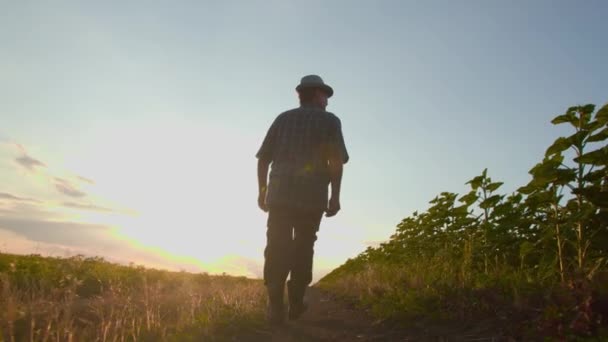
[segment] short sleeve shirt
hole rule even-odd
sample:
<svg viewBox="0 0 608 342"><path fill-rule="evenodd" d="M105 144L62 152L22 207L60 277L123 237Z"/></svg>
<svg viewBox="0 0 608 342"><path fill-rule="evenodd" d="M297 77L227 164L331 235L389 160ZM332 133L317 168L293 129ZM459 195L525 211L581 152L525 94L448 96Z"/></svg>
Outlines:
<svg viewBox="0 0 608 342"><path fill-rule="evenodd" d="M255 157L271 162L271 169L269 179L266 202L269 207L286 207L305 210L321 210L327 209L329 177L328 163L329 159L340 160L345 163L350 159L344 141L340 119L334 114L317 107L306 105L281 113L274 121L270 127L258 152Z"/></svg>

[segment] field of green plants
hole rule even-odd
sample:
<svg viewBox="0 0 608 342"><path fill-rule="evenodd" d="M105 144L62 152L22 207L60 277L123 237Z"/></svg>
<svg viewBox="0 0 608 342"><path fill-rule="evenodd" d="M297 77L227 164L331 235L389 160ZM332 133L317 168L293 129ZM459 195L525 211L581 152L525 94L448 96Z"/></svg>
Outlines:
<svg viewBox="0 0 608 342"><path fill-rule="evenodd" d="M80 256L64 259L43 257L35 255L23 256L0 254L0 341L201 341L231 340L235 336L258 329L264 323L265 291L262 281L237 277L162 271L140 267L111 264L99 258L85 258Z"/></svg>
<svg viewBox="0 0 608 342"><path fill-rule="evenodd" d="M415 212L400 223L391 239L375 248L369 248L320 280L321 287L372 308L376 316L405 325L419 320L473 322L492 319L494 328L520 340L545 338L563 340L608 337L608 122L608 104L596 111L592 104L570 108L552 120L552 124L569 125L571 136L557 138L547 150L542 160L530 170L531 181L509 195L500 192L502 182L491 179L486 170L466 183L471 191L462 195L445 191L432 199L427 212Z"/></svg>

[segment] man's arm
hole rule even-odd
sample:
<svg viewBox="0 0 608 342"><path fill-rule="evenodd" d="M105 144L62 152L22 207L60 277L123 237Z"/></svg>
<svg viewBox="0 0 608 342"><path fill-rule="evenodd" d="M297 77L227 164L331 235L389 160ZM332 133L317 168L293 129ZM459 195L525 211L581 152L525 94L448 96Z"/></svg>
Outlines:
<svg viewBox="0 0 608 342"><path fill-rule="evenodd" d="M270 162L264 159L260 158L257 165L258 187L259 190L258 195L258 207L265 212L269 211L265 201L267 189L267 179L269 167Z"/></svg>
<svg viewBox="0 0 608 342"><path fill-rule="evenodd" d="M256 155L258 159L257 171L258 181L258 205L263 211L267 212L268 208L265 201L267 190L267 183L269 164L272 162L276 139L277 139L277 129L278 116L269 129L261 146Z"/></svg>
<svg viewBox="0 0 608 342"><path fill-rule="evenodd" d="M326 217L331 217L337 214L340 209L340 195L341 183L343 172L343 164L342 160L334 159L330 159L328 164L329 174L331 186L331 195L328 208L326 212Z"/></svg>
<svg viewBox="0 0 608 342"><path fill-rule="evenodd" d="M336 117L335 125L329 138L329 147L328 168L331 187L331 195L326 213L327 217L335 216L340 209L340 198L341 184L343 172L343 165L350 159L345 145L339 118Z"/></svg>

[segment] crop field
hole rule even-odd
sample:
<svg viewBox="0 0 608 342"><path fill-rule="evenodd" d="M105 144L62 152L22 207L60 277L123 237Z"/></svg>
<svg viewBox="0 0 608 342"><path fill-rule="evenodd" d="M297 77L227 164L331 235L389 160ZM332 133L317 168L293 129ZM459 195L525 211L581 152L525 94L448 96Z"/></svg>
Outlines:
<svg viewBox="0 0 608 342"><path fill-rule="evenodd" d="M497 329L519 340L534 340L543 338L566 340L603 336L608 339L608 145L608 104L596 111L594 105L572 107L552 120L553 124L569 125L572 135L555 139L541 161L530 170L531 181L509 195L499 192L503 183L492 179L487 170L467 182L471 191L462 195L445 191L432 199L427 212L416 212L402 220L390 240L375 247L370 247L323 278L319 283L323 288L372 308L377 316L406 325L423 320L435 321L448 320L471 324L490 324L490 329Z"/></svg>

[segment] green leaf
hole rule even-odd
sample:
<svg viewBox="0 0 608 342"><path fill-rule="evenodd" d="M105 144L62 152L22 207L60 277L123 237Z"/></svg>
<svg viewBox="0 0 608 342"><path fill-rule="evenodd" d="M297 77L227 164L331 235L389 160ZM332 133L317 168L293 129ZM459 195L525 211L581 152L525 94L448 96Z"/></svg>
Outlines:
<svg viewBox="0 0 608 342"><path fill-rule="evenodd" d="M531 182L530 183L524 186L518 188L517 191L523 194L528 195L532 193L538 189L534 184L535 183Z"/></svg>
<svg viewBox="0 0 608 342"><path fill-rule="evenodd" d="M555 125L568 122L569 123L576 127L577 123L577 119L575 115L569 110L566 114L560 115L554 118L551 122Z"/></svg>
<svg viewBox="0 0 608 342"><path fill-rule="evenodd" d="M608 145L594 151L586 153L580 156L581 157L574 158L574 161L578 163L596 165L608 165Z"/></svg>
<svg viewBox="0 0 608 342"><path fill-rule="evenodd" d="M531 169L529 173L533 175L535 179L538 178L553 179L555 176L555 172L560 166L564 157L560 155L555 155L545 159L540 163Z"/></svg>
<svg viewBox="0 0 608 342"><path fill-rule="evenodd" d="M575 114L575 113L578 109L580 107L576 106L572 106L571 108L570 106L566 112L568 114Z"/></svg>
<svg viewBox="0 0 608 342"><path fill-rule="evenodd" d="M531 195L527 198L527 201L532 202L539 204L544 204L551 203L555 201L555 197L553 193L550 191L542 191Z"/></svg>
<svg viewBox="0 0 608 342"><path fill-rule="evenodd" d="M478 199L477 192L474 190L465 195L460 198L459 201L464 203L467 205L465 206L470 206L472 204Z"/></svg>
<svg viewBox="0 0 608 342"><path fill-rule="evenodd" d="M575 170L571 169L557 169L554 173L555 179L552 181L557 185L564 185L568 184L576 179L576 174Z"/></svg>
<svg viewBox="0 0 608 342"><path fill-rule="evenodd" d="M529 172L533 177L533 178L528 185L519 189L524 193L528 192L528 194L539 190L545 189L550 182L554 179L554 173L557 168L559 164L555 165L555 162L551 159L545 158L542 162L535 165Z"/></svg>
<svg viewBox="0 0 608 342"><path fill-rule="evenodd" d="M509 197L510 201L514 203L520 203L523 197L522 194L519 193L515 193L510 196Z"/></svg>
<svg viewBox="0 0 608 342"><path fill-rule="evenodd" d="M492 196L491 196L480 203L479 207L483 209L487 209L493 207L502 199L503 195L494 195Z"/></svg>
<svg viewBox="0 0 608 342"><path fill-rule="evenodd" d="M601 131L595 134L590 136L587 140L587 142L593 142L602 141L608 139L608 126Z"/></svg>
<svg viewBox="0 0 608 342"><path fill-rule="evenodd" d="M481 184L484 178L483 174L482 176L478 176L474 178L466 183L464 184L471 184L471 186L473 190L477 190Z"/></svg>
<svg viewBox="0 0 608 342"><path fill-rule="evenodd" d="M496 190L502 185L505 183L501 182L492 182L494 183L490 183L486 188L491 192L495 191Z"/></svg>
<svg viewBox="0 0 608 342"><path fill-rule="evenodd" d="M595 105L593 104L588 104L580 107L579 110L583 123L589 123L590 120L595 109Z"/></svg>
<svg viewBox="0 0 608 342"><path fill-rule="evenodd" d="M593 113L595 109L595 104L587 104L584 106L582 106L580 110L582 113L589 114Z"/></svg>
<svg viewBox="0 0 608 342"><path fill-rule="evenodd" d="M608 104L607 104L600 108L596 114L596 120L600 121L599 122L604 124L608 123Z"/></svg>
<svg viewBox="0 0 608 342"><path fill-rule="evenodd" d="M597 120L593 120L587 125L586 126L584 129L588 130L591 133L601 128L606 124Z"/></svg>
<svg viewBox="0 0 608 342"><path fill-rule="evenodd" d="M543 167L545 167L545 165L542 161L541 163L537 163L529 172L531 175L536 176Z"/></svg>
<svg viewBox="0 0 608 342"><path fill-rule="evenodd" d="M589 130L580 130L568 138L571 142L572 145L577 146L582 146L585 139L589 134Z"/></svg>
<svg viewBox="0 0 608 342"><path fill-rule="evenodd" d="M560 137L548 148L545 154L546 157L556 154L560 153L572 146L572 141L568 138Z"/></svg>
<svg viewBox="0 0 608 342"><path fill-rule="evenodd" d="M466 216L468 213L468 204L466 204L461 206L455 207L454 206L453 210L456 215L461 215Z"/></svg>
<svg viewBox="0 0 608 342"><path fill-rule="evenodd" d="M574 189L572 193L582 195L595 205L601 208L608 208L608 192L601 190L599 186L590 186L582 189L578 188Z"/></svg>
<svg viewBox="0 0 608 342"><path fill-rule="evenodd" d="M606 176L606 170L604 169L600 169L589 172L582 179L586 182L594 182L599 181L604 177Z"/></svg>

